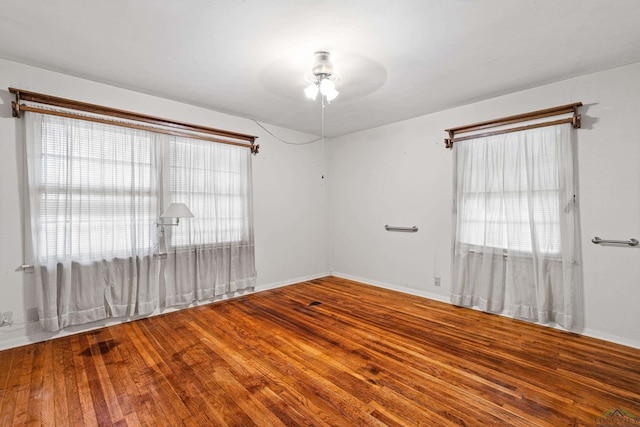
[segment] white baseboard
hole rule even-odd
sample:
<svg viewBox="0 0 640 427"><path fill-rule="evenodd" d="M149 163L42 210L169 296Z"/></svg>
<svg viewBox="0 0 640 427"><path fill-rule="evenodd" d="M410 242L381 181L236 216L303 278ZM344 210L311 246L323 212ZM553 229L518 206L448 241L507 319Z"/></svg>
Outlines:
<svg viewBox="0 0 640 427"><path fill-rule="evenodd" d="M329 272L326 272L317 274L290 279L284 281L267 284L262 285L258 285L255 287L255 291L258 292L282 287L298 283L329 276L332 274Z"/></svg>
<svg viewBox="0 0 640 427"><path fill-rule="evenodd" d="M355 281L379 287L412 295L426 298L446 303L451 304L449 298L444 296L410 288L403 287L374 280L350 275L332 271L331 275L337 277ZM579 332L572 332L589 337L598 339L638 349L640 349L640 341L622 337L591 329L592 328L586 328ZM547 327L551 327L563 331L567 330L558 326L551 326L538 323L534 323ZM506 317L513 318L513 316L507 313L493 313Z"/></svg>
<svg viewBox="0 0 640 427"><path fill-rule="evenodd" d="M331 275L337 277L355 281L387 289L425 298L442 302L450 303L449 297L444 296L412 288L409 288L361 277L346 274L338 272L332 272Z"/></svg>
<svg viewBox="0 0 640 427"><path fill-rule="evenodd" d="M595 330L589 328L585 328L580 334L586 336L622 345L638 349L640 349L640 341L634 340Z"/></svg>

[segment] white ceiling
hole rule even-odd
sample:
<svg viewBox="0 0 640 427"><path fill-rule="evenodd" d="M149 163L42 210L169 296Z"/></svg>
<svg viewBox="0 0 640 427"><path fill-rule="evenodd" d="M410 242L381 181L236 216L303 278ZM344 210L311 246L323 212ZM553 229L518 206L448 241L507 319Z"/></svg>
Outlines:
<svg viewBox="0 0 640 427"><path fill-rule="evenodd" d="M0 0L0 57L72 75L127 88L315 134L320 134L320 104L303 98L304 75L309 73L315 50L332 51L340 96L326 108L326 134L333 137L584 74L640 61L640 1L636 0L289 0Z"/></svg>

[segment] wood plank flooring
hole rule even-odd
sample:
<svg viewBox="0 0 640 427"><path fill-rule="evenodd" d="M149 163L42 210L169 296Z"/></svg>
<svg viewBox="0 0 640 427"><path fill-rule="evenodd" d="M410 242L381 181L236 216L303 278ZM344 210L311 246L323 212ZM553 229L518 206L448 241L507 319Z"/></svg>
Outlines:
<svg viewBox="0 0 640 427"><path fill-rule="evenodd" d="M622 419L620 413L640 417L640 350L348 281L329 277L146 319L0 352L0 425L228 426L400 426L425 425L592 426ZM607 411L618 410L610 419L599 420Z"/></svg>

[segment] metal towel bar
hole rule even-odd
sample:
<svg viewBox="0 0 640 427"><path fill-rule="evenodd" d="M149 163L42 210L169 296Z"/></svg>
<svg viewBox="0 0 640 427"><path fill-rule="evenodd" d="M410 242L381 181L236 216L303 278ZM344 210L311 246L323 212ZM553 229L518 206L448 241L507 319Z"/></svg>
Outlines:
<svg viewBox="0 0 640 427"><path fill-rule="evenodd" d="M600 243L609 244L622 244L630 246L637 246L639 243L638 239L632 238L626 241L618 240L604 240L598 237L594 237L591 241L595 244L602 244Z"/></svg>
<svg viewBox="0 0 640 427"><path fill-rule="evenodd" d="M22 265L18 267L15 271L22 271L25 273L33 273L34 271L34 265L28 264L22 264Z"/></svg>
<svg viewBox="0 0 640 427"><path fill-rule="evenodd" d="M389 231L404 232L415 232L419 231L417 226L409 227L400 227L385 225L385 230Z"/></svg>

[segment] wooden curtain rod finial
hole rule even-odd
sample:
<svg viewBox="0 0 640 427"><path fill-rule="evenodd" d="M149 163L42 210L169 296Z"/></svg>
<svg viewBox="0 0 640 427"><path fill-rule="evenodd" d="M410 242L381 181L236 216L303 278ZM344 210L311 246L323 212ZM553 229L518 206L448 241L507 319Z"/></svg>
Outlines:
<svg viewBox="0 0 640 427"><path fill-rule="evenodd" d="M574 115L572 119L573 119L572 124L573 128L581 128L581 115L579 114L575 115Z"/></svg>
<svg viewBox="0 0 640 427"><path fill-rule="evenodd" d="M258 144L256 145L252 145L251 148L251 152L253 155L257 155L259 152L260 145Z"/></svg>
<svg viewBox="0 0 640 427"><path fill-rule="evenodd" d="M578 112L578 106L574 106L573 109L573 117L572 126L575 128L581 128L581 116Z"/></svg>
<svg viewBox="0 0 640 427"><path fill-rule="evenodd" d="M13 100L11 104L12 108L12 117L16 118L20 118L20 104L14 101Z"/></svg>
<svg viewBox="0 0 640 427"><path fill-rule="evenodd" d="M448 149L452 149L453 145L453 140L455 136L455 132L452 130L447 130L448 134L449 134L449 138L445 138L445 148Z"/></svg>
<svg viewBox="0 0 640 427"><path fill-rule="evenodd" d="M12 101L11 105L12 107L12 116L15 118L20 118L20 92L16 90L17 91L13 92L10 89L10 93L16 93L15 94L15 101Z"/></svg>

